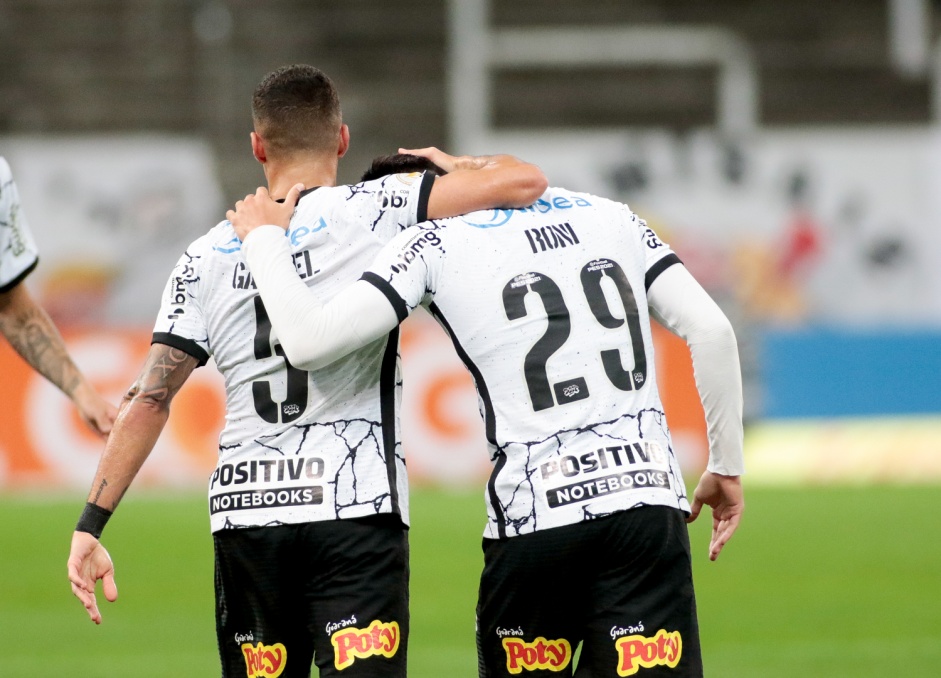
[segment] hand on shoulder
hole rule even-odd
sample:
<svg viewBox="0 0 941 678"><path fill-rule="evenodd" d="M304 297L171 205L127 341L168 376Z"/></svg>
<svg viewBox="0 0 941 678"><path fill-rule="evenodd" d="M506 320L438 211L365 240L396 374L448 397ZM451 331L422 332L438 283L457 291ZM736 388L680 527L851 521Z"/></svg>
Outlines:
<svg viewBox="0 0 941 678"><path fill-rule="evenodd" d="M265 187L259 187L255 193L247 195L244 199L237 202L234 210L228 210L226 214L227 219L231 222L239 239L243 241L252 230L265 225L275 225L287 230L300 195L304 188L304 184L295 184L289 191L283 203L272 199Z"/></svg>

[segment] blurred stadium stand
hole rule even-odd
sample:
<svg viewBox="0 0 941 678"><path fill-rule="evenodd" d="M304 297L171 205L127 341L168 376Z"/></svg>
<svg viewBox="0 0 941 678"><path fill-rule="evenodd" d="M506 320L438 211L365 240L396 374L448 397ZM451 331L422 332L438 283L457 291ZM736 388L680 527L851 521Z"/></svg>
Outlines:
<svg viewBox="0 0 941 678"><path fill-rule="evenodd" d="M216 149L225 195L236 198L258 182L259 172L248 156L248 107L251 90L264 73L286 62L304 61L320 66L337 80L355 142L345 169L347 181L374 155L407 144L448 145L446 96L447 8L444 0L403 0L392 5L374 0L209 0L5 0L0 6L0 135L161 131L205 136ZM762 125L928 123L932 116L929 73L908 75L893 66L889 44L889 3L884 0L752 0L670 0L567 2L560 0L518 0L492 3L493 26L723 26L745 40L755 56L760 80L759 114ZM680 130L713 124L715 115L715 73L708 67L654 68L603 67L578 70L512 69L498 73L495 87L496 125L529 126L654 126ZM934 2L928 4L931 35L936 35L940 14Z"/></svg>
<svg viewBox="0 0 941 678"><path fill-rule="evenodd" d="M265 73L285 63L306 62L319 66L336 80L355 141L344 177L351 181L379 152L393 152L401 143L445 143L445 103L443 99L444 4L433 0L397 3L392 10L383 2L308 2L301 0L198 2L191 0L77 0L66 2L7 0L0 4L0 135L102 133L154 131L199 135L209 140L216 149L221 180L228 197L240 197L260 182L261 170L249 155L250 99L255 85Z"/></svg>
<svg viewBox="0 0 941 678"><path fill-rule="evenodd" d="M645 26L722 26L744 39L755 55L760 81L760 121L765 125L927 122L930 115L928 77L901 77L890 62L888 32L888 3L882 0L837 0L823 3L814 0L762 1L719 0L711 2L643 0L632 2L609 0L587 3L544 2L540 0L523 0L492 5L496 25ZM509 74L500 79L497 99L505 104L498 112L499 121L535 119L547 124L624 124L662 126L680 129L714 123L714 74L694 68L661 69L602 69L582 74L576 86L559 87L559 78L539 72Z"/></svg>

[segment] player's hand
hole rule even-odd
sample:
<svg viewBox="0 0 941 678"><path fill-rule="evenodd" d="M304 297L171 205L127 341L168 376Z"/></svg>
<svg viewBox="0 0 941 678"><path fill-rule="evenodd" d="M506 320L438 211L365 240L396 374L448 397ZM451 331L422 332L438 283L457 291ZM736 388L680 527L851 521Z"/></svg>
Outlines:
<svg viewBox="0 0 941 678"><path fill-rule="evenodd" d="M723 547L731 538L739 525L744 508L744 500L740 476L724 476L706 471L701 478L693 496L690 515L686 522L693 522L698 516L704 504L712 507L713 521L712 535L709 548L709 559L715 561Z"/></svg>
<svg viewBox="0 0 941 678"><path fill-rule="evenodd" d="M405 153L426 158L445 171L449 173L457 170L476 170L486 166L489 161L489 157L485 156L453 156L442 151L435 147L427 147L419 149L406 149L400 148L398 153Z"/></svg>
<svg viewBox="0 0 941 678"><path fill-rule="evenodd" d="M103 399L87 382L82 381L72 394L72 398L82 418L90 428L103 438L107 438L112 428L118 413L118 408Z"/></svg>
<svg viewBox="0 0 941 678"><path fill-rule="evenodd" d="M231 222L239 239L244 241L247 234L259 226L268 225L276 225L287 230L301 192L304 190L304 184L297 183L290 189L284 201L280 203L272 199L265 187L260 187L256 192L237 202L234 210L228 210L226 214L227 219Z"/></svg>
<svg viewBox="0 0 941 678"><path fill-rule="evenodd" d="M114 566L107 551L94 536L86 532L74 531L68 563L68 576L73 593L83 604L92 620L97 624L101 623L101 615L97 605L95 594L96 582L101 579L104 596L110 602L116 601L118 593L114 578Z"/></svg>

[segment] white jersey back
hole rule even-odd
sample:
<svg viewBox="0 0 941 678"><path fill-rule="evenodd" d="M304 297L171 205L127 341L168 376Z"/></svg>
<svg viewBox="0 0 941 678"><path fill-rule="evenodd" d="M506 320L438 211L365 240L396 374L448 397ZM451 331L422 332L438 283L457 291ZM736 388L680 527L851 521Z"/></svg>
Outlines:
<svg viewBox="0 0 941 678"><path fill-rule="evenodd" d="M484 536L500 538L587 520L643 504L667 505L689 511L685 488L675 456L657 387L646 291L658 274L680 260L627 206L590 195L552 188L532 207L520 210L493 210L416 226L397 236L363 277L385 293L402 319L416 305L425 304L451 336L457 350L475 380L494 468L486 491L490 519Z"/></svg>
<svg viewBox="0 0 941 678"><path fill-rule="evenodd" d="M19 194L10 169L4 158L0 157L0 292L8 291L17 285L34 269L38 262L38 252L24 214L20 206Z"/></svg>
<svg viewBox="0 0 941 678"><path fill-rule="evenodd" d="M240 250L241 245L230 223L225 220L189 247L170 276L154 331L154 342L180 348L204 363L211 355L226 381L226 418L219 445L219 461L208 486L212 530L357 517L395 512L408 522L407 482L398 429L400 390L397 331L318 371L306 372L292 367L284 356ZM320 297L327 299L354 281L382 246L404 228L424 218L433 175L399 174L352 186L324 187L303 193L288 231L297 272Z"/></svg>

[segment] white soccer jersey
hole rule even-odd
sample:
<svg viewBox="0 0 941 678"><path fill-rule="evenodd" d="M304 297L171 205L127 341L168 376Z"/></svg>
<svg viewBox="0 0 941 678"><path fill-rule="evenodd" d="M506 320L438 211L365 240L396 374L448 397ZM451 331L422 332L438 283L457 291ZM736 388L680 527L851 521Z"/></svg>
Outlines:
<svg viewBox="0 0 941 678"><path fill-rule="evenodd" d="M402 320L417 305L424 304L445 328L476 383L493 467L486 494L490 520L484 536L499 538L575 523L647 503L690 510L657 388L646 291L660 273L680 260L627 206L598 197L552 188L532 208L483 212L416 226L399 235L362 277L385 294Z"/></svg>
<svg viewBox="0 0 941 678"><path fill-rule="evenodd" d="M205 363L211 355L226 381L226 422L219 441L219 461L209 483L211 529L297 523L395 512L408 522L407 482L398 429L398 411L401 385L397 352L397 331L320 370L307 373L290 365L282 352L241 252L241 245L229 221L223 221L189 247L170 276L154 332L154 341L179 348ZM325 300L356 279L386 243L402 229L425 218L433 174L397 174L353 186L323 187L303 193L287 234L298 274Z"/></svg>
<svg viewBox="0 0 941 678"><path fill-rule="evenodd" d="M38 252L24 214L20 206L19 194L10 169L4 158L0 157L0 292L5 292L15 287L34 269L38 262Z"/></svg>

